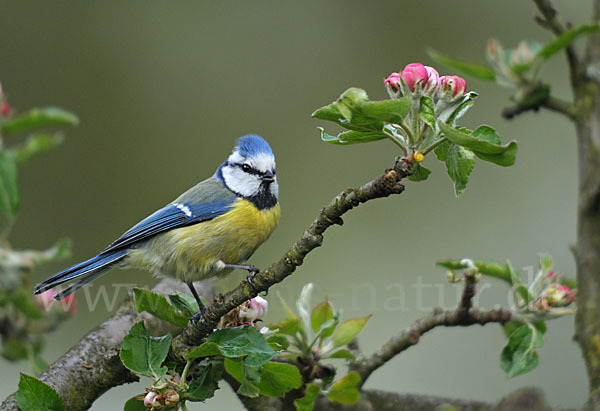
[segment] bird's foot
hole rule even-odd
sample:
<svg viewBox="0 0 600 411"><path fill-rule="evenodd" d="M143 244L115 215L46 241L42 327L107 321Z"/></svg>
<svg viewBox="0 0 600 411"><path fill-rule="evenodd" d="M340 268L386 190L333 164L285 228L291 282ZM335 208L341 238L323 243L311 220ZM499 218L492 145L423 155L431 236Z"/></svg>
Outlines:
<svg viewBox="0 0 600 411"><path fill-rule="evenodd" d="M197 329L199 329L198 323L202 318L206 312L207 311L206 306L202 305L199 310L199 311L194 314L191 318L191 322L193 326Z"/></svg>
<svg viewBox="0 0 600 411"><path fill-rule="evenodd" d="M256 274L258 274L261 270L257 267L253 265L246 265L230 264L226 264L225 263L224 268L235 269L242 269L248 271L247 281L251 286L254 290L258 292L257 288L254 283L253 280ZM265 291L265 297L268 293L268 291Z"/></svg>

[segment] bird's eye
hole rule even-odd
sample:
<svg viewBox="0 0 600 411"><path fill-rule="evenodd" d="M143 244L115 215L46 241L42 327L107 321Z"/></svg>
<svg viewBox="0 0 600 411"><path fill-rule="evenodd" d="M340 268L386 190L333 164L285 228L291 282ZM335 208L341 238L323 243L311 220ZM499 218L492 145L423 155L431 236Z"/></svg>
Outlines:
<svg viewBox="0 0 600 411"><path fill-rule="evenodd" d="M249 172L251 170L251 166L247 164L242 164L242 166L241 167L244 172Z"/></svg>

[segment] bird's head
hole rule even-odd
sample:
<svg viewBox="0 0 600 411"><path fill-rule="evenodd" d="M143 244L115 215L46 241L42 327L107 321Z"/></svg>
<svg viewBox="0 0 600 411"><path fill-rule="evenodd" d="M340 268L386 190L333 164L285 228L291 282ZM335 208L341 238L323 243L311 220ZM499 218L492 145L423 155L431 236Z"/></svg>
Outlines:
<svg viewBox="0 0 600 411"><path fill-rule="evenodd" d="M278 194L278 188L275 159L274 155L268 143L258 135L247 135L239 138L232 153L217 171L217 175L228 189L240 196L251 201L259 208L269 208L277 204Z"/></svg>

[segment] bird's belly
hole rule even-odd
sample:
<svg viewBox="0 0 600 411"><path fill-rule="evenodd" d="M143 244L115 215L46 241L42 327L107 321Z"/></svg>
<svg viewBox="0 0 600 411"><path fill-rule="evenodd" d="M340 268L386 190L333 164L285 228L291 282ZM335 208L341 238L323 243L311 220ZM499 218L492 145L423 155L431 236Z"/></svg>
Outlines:
<svg viewBox="0 0 600 411"><path fill-rule="evenodd" d="M219 261L229 264L237 264L248 259L260 244L266 240L277 225L280 213L279 204L267 210L259 210L248 200L238 199L231 211L212 220L185 227L171 230L152 239L144 246L130 253L130 259L133 264L149 270L158 275L174 276L183 281L194 281L211 277L221 273L225 274L231 270L219 271L215 265Z"/></svg>

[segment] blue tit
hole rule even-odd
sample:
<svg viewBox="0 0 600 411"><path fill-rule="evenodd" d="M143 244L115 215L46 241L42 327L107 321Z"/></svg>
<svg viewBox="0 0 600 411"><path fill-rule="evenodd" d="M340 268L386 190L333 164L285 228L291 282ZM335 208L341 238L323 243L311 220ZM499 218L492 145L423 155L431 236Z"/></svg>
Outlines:
<svg viewBox="0 0 600 411"><path fill-rule="evenodd" d="M213 176L199 183L182 194L172 202L141 221L126 232L96 256L53 275L35 287L34 294L38 294L74 279L78 280L56 295L55 299L60 300L97 278L114 266L137 268L149 271L156 276L170 276L187 283L202 312L205 308L191 282L227 274L236 268L248 270L250 278L258 270L255 266L242 265L271 234L277 225L280 215L275 159L270 145L258 135L247 135L239 138L232 153L224 163L220 165Z"/></svg>

